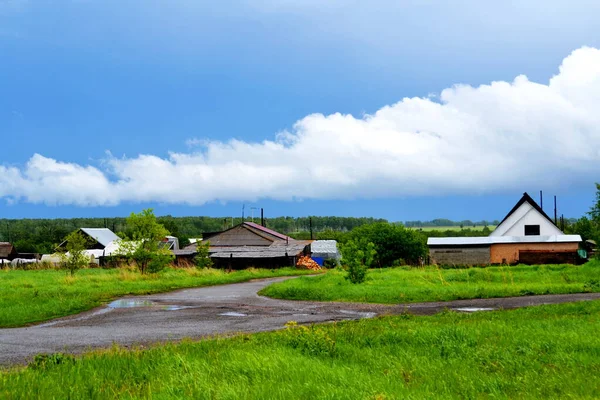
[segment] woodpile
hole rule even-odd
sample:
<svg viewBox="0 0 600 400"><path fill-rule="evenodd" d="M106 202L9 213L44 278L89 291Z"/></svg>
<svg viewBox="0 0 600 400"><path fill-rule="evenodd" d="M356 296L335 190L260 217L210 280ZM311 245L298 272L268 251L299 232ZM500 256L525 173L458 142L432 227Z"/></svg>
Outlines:
<svg viewBox="0 0 600 400"><path fill-rule="evenodd" d="M317 271L322 269L321 266L310 257L308 256L303 256L298 259L297 264L296 263L297 268L306 269Z"/></svg>

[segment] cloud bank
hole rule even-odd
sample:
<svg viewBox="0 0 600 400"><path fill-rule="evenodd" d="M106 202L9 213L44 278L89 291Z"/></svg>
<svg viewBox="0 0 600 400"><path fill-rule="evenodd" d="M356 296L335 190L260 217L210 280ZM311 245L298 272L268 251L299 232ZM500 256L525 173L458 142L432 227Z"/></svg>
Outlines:
<svg viewBox="0 0 600 400"><path fill-rule="evenodd" d="M98 165L80 165L35 154L23 167L0 165L0 198L13 202L99 206L114 205L124 202L154 202L199 205L214 201L252 201L263 198L279 200L369 198L404 196L506 192L528 186L557 187L597 179L600 167L600 50L586 47L577 50L564 59L557 74L545 84L532 82L522 75L509 82L499 81L477 87L458 85L445 89L435 98L407 98L359 118L338 113L330 115L314 114L297 121L291 130L279 133L274 139L256 143L233 140L226 142L192 139L187 144L199 146L197 151L188 153L171 153L167 159L151 155L140 155L134 158L117 158L110 156Z"/></svg>

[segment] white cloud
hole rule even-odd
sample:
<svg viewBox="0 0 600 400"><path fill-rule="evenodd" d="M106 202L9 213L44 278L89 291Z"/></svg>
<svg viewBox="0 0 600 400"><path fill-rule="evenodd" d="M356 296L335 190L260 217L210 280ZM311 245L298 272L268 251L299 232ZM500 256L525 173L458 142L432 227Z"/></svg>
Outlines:
<svg viewBox="0 0 600 400"><path fill-rule="evenodd" d="M272 140L256 143L232 140L227 143L192 139L189 144L202 146L197 153L173 153L166 159L151 155L120 159L110 156L99 168L57 161L35 154L23 168L0 166L0 197L34 203L90 205L111 205L123 202L154 201L168 203L201 204L212 201L252 200L262 198L289 200L302 198L321 199L362 198L461 193L487 193L519 189L525 186L545 187L571 184L575 181L597 179L600 163L600 49L580 48L564 60L557 75L546 84L535 83L520 75L513 82L495 82L477 87L459 85L443 90L436 101L430 97L405 99L360 118L341 114L314 114L297 121L291 130L279 134Z"/></svg>

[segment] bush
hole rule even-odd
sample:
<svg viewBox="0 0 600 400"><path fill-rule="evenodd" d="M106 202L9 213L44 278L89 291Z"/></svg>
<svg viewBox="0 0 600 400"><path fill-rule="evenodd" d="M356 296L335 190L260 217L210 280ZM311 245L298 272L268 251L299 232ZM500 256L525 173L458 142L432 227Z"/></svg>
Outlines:
<svg viewBox="0 0 600 400"><path fill-rule="evenodd" d="M323 266L328 269L332 269L336 268L339 264L338 260L331 258L333 259L328 259L324 260Z"/></svg>
<svg viewBox="0 0 600 400"><path fill-rule="evenodd" d="M200 242L200 240L197 244L197 254L195 258L196 267L200 269L210 268L213 266L213 262L209 256L210 242Z"/></svg>
<svg viewBox="0 0 600 400"><path fill-rule="evenodd" d="M350 241L342 246L342 253L343 257L342 262L347 269L348 273L346 278L355 284L364 282L367 270L371 265L376 255L375 246L374 244L370 242L363 246L358 244L353 241Z"/></svg>
<svg viewBox="0 0 600 400"><path fill-rule="evenodd" d="M374 264L379 267L388 267L393 265L394 261L401 259L410 264L418 264L420 259L427 257L427 249L425 237L418 232L404 227L405 226L386 223L376 223L378 224L364 225L354 229L350 234L350 240L360 243L361 247L365 247L367 243L372 242L377 253L374 260Z"/></svg>

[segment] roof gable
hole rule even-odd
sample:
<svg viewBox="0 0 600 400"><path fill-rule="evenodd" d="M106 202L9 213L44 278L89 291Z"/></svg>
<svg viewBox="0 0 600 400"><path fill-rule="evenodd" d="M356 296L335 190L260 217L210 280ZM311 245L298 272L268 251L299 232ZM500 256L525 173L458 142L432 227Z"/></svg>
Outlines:
<svg viewBox="0 0 600 400"><path fill-rule="evenodd" d="M113 232L109 229L105 228L81 228L82 233L83 232L95 240L100 244L105 247L109 244L114 241L120 240L120 238Z"/></svg>
<svg viewBox="0 0 600 400"><path fill-rule="evenodd" d="M16 255L16 251L14 247L11 243L5 242L0 242L0 258L9 258L15 255Z"/></svg>
<svg viewBox="0 0 600 400"><path fill-rule="evenodd" d="M563 235L564 233L556 226L552 220L526 192L523 196L489 236L524 236L524 229L525 225L540 225L541 235Z"/></svg>

